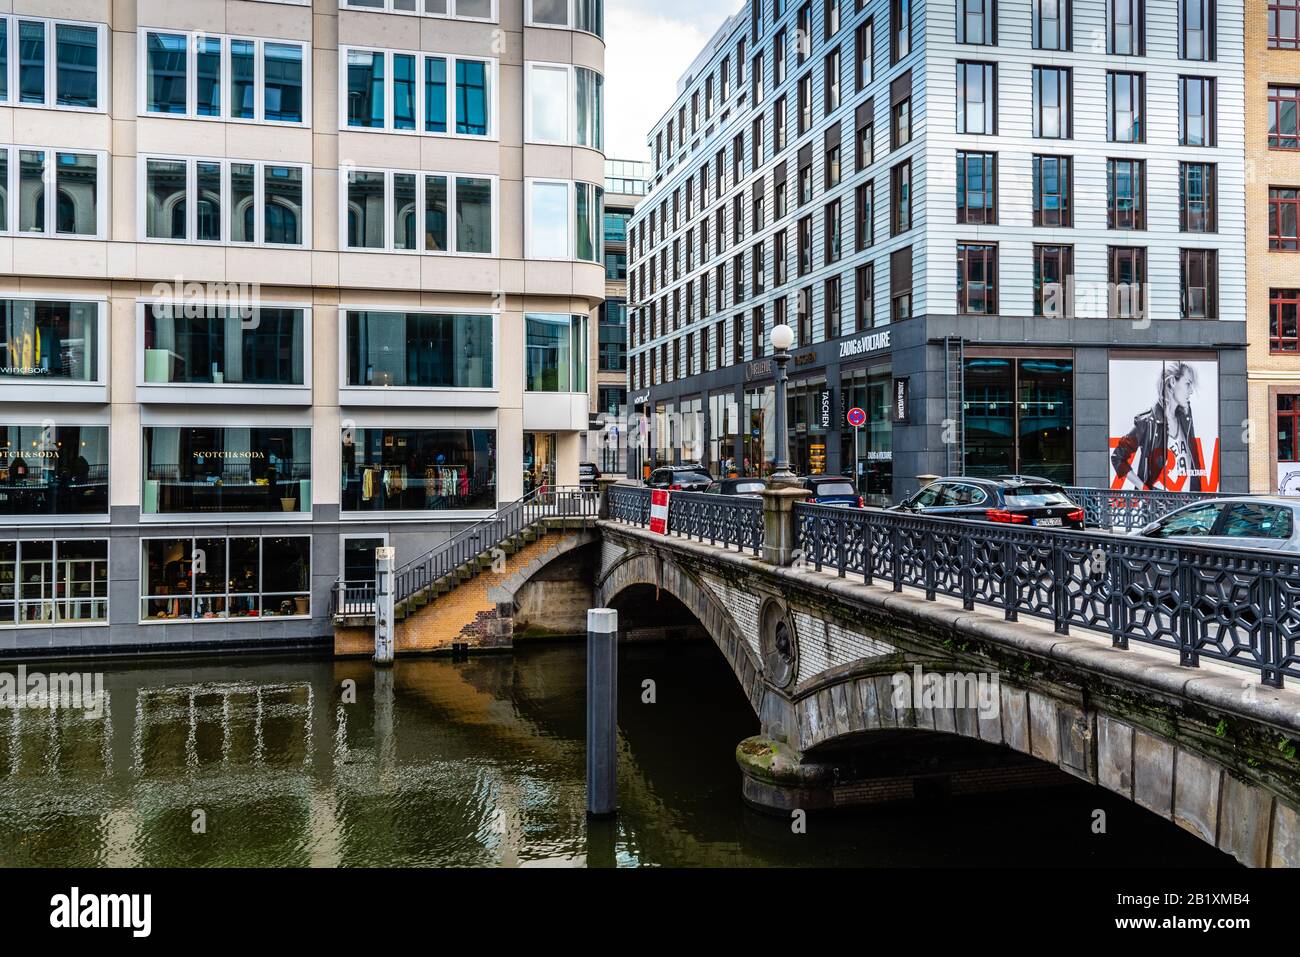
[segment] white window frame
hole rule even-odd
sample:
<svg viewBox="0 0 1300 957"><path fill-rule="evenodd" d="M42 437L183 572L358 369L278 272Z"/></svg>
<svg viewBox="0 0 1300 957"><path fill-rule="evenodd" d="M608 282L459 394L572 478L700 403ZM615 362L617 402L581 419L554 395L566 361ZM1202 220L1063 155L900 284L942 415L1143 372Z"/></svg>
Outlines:
<svg viewBox="0 0 1300 957"><path fill-rule="evenodd" d="M371 540L378 539L383 543L381 547L388 547L390 543L389 533L387 529L371 532L344 532L339 534L338 565L338 573L337 580L344 581L346 545L349 540Z"/></svg>
<svg viewBox="0 0 1300 957"><path fill-rule="evenodd" d="M604 95L604 73L578 64L530 60L525 62L525 93L524 100L525 122L525 142L571 146L602 151L604 145L604 128L606 115ZM535 135L533 128L533 99L531 95L534 70L563 70L566 74L566 94L565 103L567 138L563 140L545 139ZM576 78L578 69L585 69L599 79L600 89L597 106L598 116L590 116L589 121L599 120L599 145L579 143L578 116L578 90Z"/></svg>
<svg viewBox="0 0 1300 957"><path fill-rule="evenodd" d="M602 34L595 33L577 26L576 8L578 0L566 0L567 6L567 18L565 24L555 24L536 21L533 16L533 0L525 0L524 8L525 26L534 28L563 30L587 33L587 34L603 38ZM603 0L598 0L602 6L602 27L604 23Z"/></svg>
<svg viewBox="0 0 1300 957"><path fill-rule="evenodd" d="M309 410L278 407L272 410L258 409L248 406L243 410L214 411L210 409L173 411L169 408L143 406L137 430L138 449L136 458L141 470L136 502L140 525L158 525L225 526L269 523L310 524L313 518L316 481L321 472L314 444L316 435ZM145 485L148 468L144 430L162 428L193 429L267 428L305 430L312 433L311 488L312 500L307 511L287 512L215 512L209 513L159 512L145 513L144 508Z"/></svg>
<svg viewBox="0 0 1300 957"><path fill-rule="evenodd" d="M109 197L113 187L108 174L108 153L102 150L67 148L19 144L0 144L0 150L8 151L7 206L8 222L0 222L0 234L17 238L31 238L88 241L103 241L107 238ZM56 231L57 209L57 157L60 153L96 156L97 168L96 207L96 230L94 234L61 233ZM19 231L18 226L20 213L19 188L19 159L21 152L26 150L43 151L46 157L42 177L44 187L45 227L43 232Z"/></svg>
<svg viewBox="0 0 1300 957"><path fill-rule="evenodd" d="M603 190L603 185L590 183L584 180L579 181L541 177L527 177L525 181L525 258L543 261L561 261L581 263L594 263L604 269L603 212L603 199L601 214L593 217L596 222L593 244L595 258L590 260L576 256L577 234L576 189L579 184ZM544 185L566 185L567 227L567 256L538 255L534 248L533 207L532 198L534 187L539 184Z"/></svg>
<svg viewBox="0 0 1300 957"><path fill-rule="evenodd" d="M7 98L0 100L0 105L9 107L47 109L86 113L106 113L108 109L109 76L110 72L108 34L108 24L67 19L56 19L12 13L0 15L0 19L7 21ZM95 28L97 35L97 68L96 107L57 104L57 25L65 25ZM19 21L44 23L45 27L45 100L41 103L21 103L18 89L19 62L18 51L19 46L18 29Z"/></svg>
<svg viewBox="0 0 1300 957"><path fill-rule="evenodd" d="M24 544L49 541L52 545L52 564L59 565L58 541L103 541L106 546L106 565L109 571L107 596L103 599L105 606L105 618L101 621L92 621L81 619L66 620L55 618L48 621L22 621L20 617L22 601L18 596L16 587L13 602L15 606L15 620L0 619L0 632L23 629L73 628L106 628L112 623L112 564L113 550L112 539L109 535L69 536L51 533L2 539L6 542L14 541L17 546L16 564L21 564L21 551ZM51 605L59 605L60 599L56 597L51 599ZM15 571L15 585L18 584L18 567ZM49 522L52 517L46 515L44 524ZM83 521L90 516L79 516Z"/></svg>
<svg viewBox="0 0 1300 957"><path fill-rule="evenodd" d="M277 308L302 310L304 317L303 342L303 364L304 382L299 384L279 384L152 382L145 380L145 338L146 310L154 305L166 303L183 310L186 306L231 306L230 302L178 298L175 294L140 298L136 300L136 334L135 338L136 386L141 392L141 401L175 401L181 403L210 401L194 393L205 390L224 394L222 401L239 403L248 401L249 396L241 394L255 389L260 395L259 404L277 404L287 399L294 404L309 404L312 385L312 303L298 301L286 302L258 300L252 304L254 308ZM302 402L293 401L300 395ZM184 390L174 394L170 390Z"/></svg>
<svg viewBox="0 0 1300 957"><path fill-rule="evenodd" d="M138 625L199 624L262 621L261 600L266 593L261 588L264 571L264 553L262 543L266 538L307 538L309 562L314 553L313 535L309 533L299 534L293 531L280 534L250 534L226 533L178 535L142 535L138 540L137 621ZM250 594L256 595L259 602L259 614L255 616L225 616L210 618L180 617L176 618L144 618L145 603L150 600L160 600L170 597L185 599L184 595L164 596L148 596L144 560L146 541L190 540L192 551L198 538L220 538L226 541L227 559L229 554L229 540L236 538L256 538L259 542L259 591ZM293 620L302 621L312 619L313 599L312 576L309 568L308 603L308 613L304 615L272 615L270 621ZM228 589L219 595L215 593L206 597L222 597L228 601L232 594ZM193 581L191 581L191 591L187 597L191 602L199 596L193 591Z"/></svg>
<svg viewBox="0 0 1300 957"><path fill-rule="evenodd" d="M141 153L137 159L137 242L205 246L226 246L294 250L312 248L311 218L312 202L312 168L309 164L271 161L169 154ZM150 160L186 162L186 205L187 221L185 238L147 237L148 196L147 191L147 168ZM265 168L282 166L297 167L302 171L303 197L301 220L301 242L297 244L264 242L265 218ZM255 169L254 206L263 213L254 217L255 242L232 242L230 226L231 164L253 165ZM221 238L217 240L200 240L195 238L197 226L197 166L199 162L219 164L221 168Z"/></svg>
<svg viewBox="0 0 1300 957"><path fill-rule="evenodd" d="M111 522L111 500L104 513L86 514L23 515L19 514L0 516L4 524L12 526L107 525ZM45 427L51 418L50 409L43 407L49 396L45 393L34 393L28 385L26 394L14 400L23 403L12 413L4 416L1 424L20 427ZM113 434L107 406L106 387L100 386L106 396L97 401L103 411L73 415L65 420L59 415L56 427L101 428L108 430L110 448ZM107 325L103 318L107 312L106 303L101 310L101 330ZM92 297L80 297L81 301L106 301ZM71 395L66 401L77 401L79 397ZM106 366L102 360L99 367L106 371ZM113 468L110 460L110 483Z"/></svg>
<svg viewBox="0 0 1300 957"><path fill-rule="evenodd" d="M394 14L404 16L462 20L476 22L499 22L499 0L490 0L491 11L489 17L476 17L453 12L443 14L428 12L424 9L412 10L395 9L394 0L380 0L379 5L357 2L357 0L339 0L339 9L351 11ZM273 0L271 2L310 3L310 0ZM457 0L445 0L449 10L454 10L457 5ZM417 6L424 7L424 0L413 0Z"/></svg>
<svg viewBox="0 0 1300 957"><path fill-rule="evenodd" d="M496 174L434 170L419 170L366 167L348 167L339 174L339 234L338 247L340 252L357 253L438 256L453 256L483 258L498 258L500 225L500 177ZM453 248L446 251L419 249L396 249L393 244L394 176L402 174L413 175L416 179L416 210L421 217L425 209L426 176L442 176L448 179L448 245ZM352 172L384 173L384 245L380 247L354 247L347 245L349 204L348 189ZM457 182L458 178L487 179L491 183L492 223L491 251L486 252L461 251L457 248L455 215Z"/></svg>
<svg viewBox="0 0 1300 957"><path fill-rule="evenodd" d="M159 27L139 27L137 44L137 112L139 116L166 119L193 119L210 122L224 122L296 128L311 127L311 45L307 41L178 30ZM186 111L182 113L153 112L148 109L148 66L147 37L153 33L187 36L186 77ZM271 120L265 119L265 47L268 43L299 47L302 55L302 121ZM231 57L231 41L246 41L254 44L254 118L232 117L230 98L232 86ZM219 40L221 48L220 95L220 116L197 114L197 60L199 40ZM296 0L269 0L269 2L296 2Z"/></svg>
<svg viewBox="0 0 1300 957"><path fill-rule="evenodd" d="M423 397L422 401L431 395L440 396L439 405L483 405L483 399L470 397L487 397L495 408L495 396L499 393L501 309L457 308L420 306L408 307L392 304L349 304L338 306L338 380L341 397L360 392L362 404L367 404L364 397L375 396L397 397L396 404L401 404L404 397ZM392 386L354 385L348 382L348 362L347 317L349 312L372 312L437 315L468 315L492 317L492 384L487 387ZM468 397L466 401L458 402L456 396ZM390 400L382 400L386 405Z"/></svg>
<svg viewBox="0 0 1300 957"><path fill-rule="evenodd" d="M338 130L345 133L390 133L398 135L488 141L499 139L499 59L495 57L464 55L431 51L417 51L354 45L341 46L339 52L338 100L339 104ZM384 127L352 126L348 124L348 80L347 57L352 52L384 55ZM456 63L461 60L487 63L488 101L488 129L486 135L456 133ZM447 130L443 132L425 131L425 63L429 58L446 60L447 90ZM393 94L394 75L393 58L396 54L415 57L415 94L414 113L416 120L414 129L397 129L394 125L395 98Z"/></svg>
<svg viewBox="0 0 1300 957"><path fill-rule="evenodd" d="M17 300L93 303L97 306L96 341L97 360L95 381L89 382L54 380L45 381L20 377L0 377L0 401L17 401L30 403L35 398L41 404L52 402L107 402L108 364L110 350L107 346L108 324L108 300L102 296L67 294L44 294L34 295L12 286L0 287L0 300ZM108 425L106 418L103 422L74 422L68 424L81 425ZM49 522L54 516L32 516L43 522ZM48 415L40 415L34 421L38 425ZM27 424L19 420L10 424Z"/></svg>

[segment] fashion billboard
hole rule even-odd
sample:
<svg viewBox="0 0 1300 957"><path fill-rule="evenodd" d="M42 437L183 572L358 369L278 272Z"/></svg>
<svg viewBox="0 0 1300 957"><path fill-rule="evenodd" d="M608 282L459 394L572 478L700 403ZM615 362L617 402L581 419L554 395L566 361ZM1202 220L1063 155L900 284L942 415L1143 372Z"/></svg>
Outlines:
<svg viewBox="0 0 1300 957"><path fill-rule="evenodd" d="M1219 491L1220 460L1218 360L1111 358L1109 365L1109 434L1111 488L1213 492Z"/></svg>

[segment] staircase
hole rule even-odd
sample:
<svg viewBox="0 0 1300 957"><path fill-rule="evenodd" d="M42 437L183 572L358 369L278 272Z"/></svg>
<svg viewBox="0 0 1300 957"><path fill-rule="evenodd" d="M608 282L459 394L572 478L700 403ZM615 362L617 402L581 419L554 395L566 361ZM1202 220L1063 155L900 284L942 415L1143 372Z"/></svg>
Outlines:
<svg viewBox="0 0 1300 957"><path fill-rule="evenodd" d="M556 530L589 527L597 517L600 493L594 487L545 487L503 507L423 555L399 567L394 574L394 595L398 650L435 650L461 638L477 646L509 643L509 631L497 626L510 623L511 609L498 607L498 586L547 551L541 541ZM373 651L374 582L338 582L334 585L333 610L336 655L369 654Z"/></svg>
<svg viewBox="0 0 1300 957"><path fill-rule="evenodd" d="M945 474L951 476L964 475L964 340L957 336L949 336L944 339L945 357L945 421L943 425L946 455Z"/></svg>

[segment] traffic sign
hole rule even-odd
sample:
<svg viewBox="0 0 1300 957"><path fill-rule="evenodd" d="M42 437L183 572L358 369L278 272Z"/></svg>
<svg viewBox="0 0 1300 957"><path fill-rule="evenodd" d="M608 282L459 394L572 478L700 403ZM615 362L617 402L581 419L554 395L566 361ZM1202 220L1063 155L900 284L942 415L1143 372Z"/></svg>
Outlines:
<svg viewBox="0 0 1300 957"><path fill-rule="evenodd" d="M848 423L855 428L860 427L866 423L866 414L864 410L858 407L848 409L847 416Z"/></svg>

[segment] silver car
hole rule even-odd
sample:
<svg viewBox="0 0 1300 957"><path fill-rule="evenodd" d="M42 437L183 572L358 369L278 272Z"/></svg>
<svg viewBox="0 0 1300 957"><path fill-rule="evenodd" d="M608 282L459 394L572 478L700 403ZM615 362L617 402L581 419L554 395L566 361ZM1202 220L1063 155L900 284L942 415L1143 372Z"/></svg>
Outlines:
<svg viewBox="0 0 1300 957"><path fill-rule="evenodd" d="M1181 542L1194 542L1209 545L1268 549L1278 551L1300 552L1300 499L1267 496L1211 499L1195 502L1168 513L1137 532L1140 537Z"/></svg>

